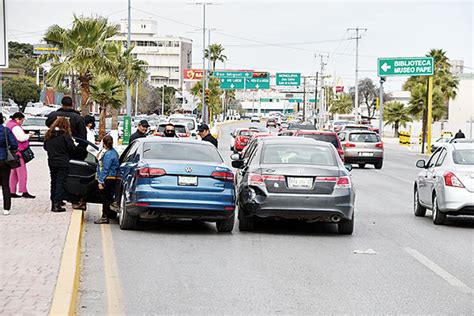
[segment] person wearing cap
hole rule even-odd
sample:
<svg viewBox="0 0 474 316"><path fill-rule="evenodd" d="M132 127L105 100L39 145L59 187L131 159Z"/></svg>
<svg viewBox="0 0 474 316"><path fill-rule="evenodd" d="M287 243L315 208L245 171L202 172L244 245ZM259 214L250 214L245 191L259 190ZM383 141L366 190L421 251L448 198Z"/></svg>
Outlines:
<svg viewBox="0 0 474 316"><path fill-rule="evenodd" d="M95 135L94 128L95 130L95 119L93 116L89 115L84 117L84 121L86 126L87 134L87 141L93 144L96 144ZM93 147L89 145L87 148L87 151L95 156L97 155L98 151Z"/></svg>
<svg viewBox="0 0 474 316"><path fill-rule="evenodd" d="M138 125L136 132L131 135L130 139L130 143L134 141L135 139L142 138L146 137L148 131L149 125L148 121L146 120L141 120Z"/></svg>
<svg viewBox="0 0 474 316"><path fill-rule="evenodd" d="M202 140L205 141L212 143L216 148L218 147L218 143L217 139L212 136L210 132L209 126L206 124L201 124L198 128L198 133Z"/></svg>

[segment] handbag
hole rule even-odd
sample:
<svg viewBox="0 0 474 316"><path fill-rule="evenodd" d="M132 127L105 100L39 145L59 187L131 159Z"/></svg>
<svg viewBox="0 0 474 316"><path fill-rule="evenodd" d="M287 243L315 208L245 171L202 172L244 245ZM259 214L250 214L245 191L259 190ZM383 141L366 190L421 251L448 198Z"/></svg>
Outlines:
<svg viewBox="0 0 474 316"><path fill-rule="evenodd" d="M27 148L22 151L21 150L21 155L25 163L25 164L29 162L35 158L35 157L34 153L30 147L29 145Z"/></svg>
<svg viewBox="0 0 474 316"><path fill-rule="evenodd" d="M4 128L5 139L6 145L6 155L5 164L6 164L12 169L14 169L20 167L21 164L19 156L14 153L10 150L8 140L7 134L7 130L8 129Z"/></svg>

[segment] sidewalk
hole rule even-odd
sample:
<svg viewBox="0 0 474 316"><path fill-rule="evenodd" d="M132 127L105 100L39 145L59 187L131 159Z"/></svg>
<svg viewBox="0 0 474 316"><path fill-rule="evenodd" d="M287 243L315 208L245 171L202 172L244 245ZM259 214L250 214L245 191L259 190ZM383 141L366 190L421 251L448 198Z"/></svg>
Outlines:
<svg viewBox="0 0 474 316"><path fill-rule="evenodd" d="M19 199L12 199L12 211L9 216L0 215L0 315L48 315L58 274L66 235L71 217L71 209L69 204L67 213L50 213L49 190L49 176L45 152L38 146L33 148L35 152L36 158L28 164L29 177L28 184L30 193L37 196L35 200Z"/></svg>

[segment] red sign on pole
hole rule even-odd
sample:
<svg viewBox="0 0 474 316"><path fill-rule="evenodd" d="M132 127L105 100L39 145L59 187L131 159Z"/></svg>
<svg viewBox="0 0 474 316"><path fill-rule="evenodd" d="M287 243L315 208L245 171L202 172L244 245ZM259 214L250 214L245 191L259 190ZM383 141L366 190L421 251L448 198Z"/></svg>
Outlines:
<svg viewBox="0 0 474 316"><path fill-rule="evenodd" d="M203 70L201 69L184 69L184 80L202 80L203 78Z"/></svg>
<svg viewBox="0 0 474 316"><path fill-rule="evenodd" d="M344 91L344 87L342 86L336 86L335 88L335 92L338 93L342 93Z"/></svg>

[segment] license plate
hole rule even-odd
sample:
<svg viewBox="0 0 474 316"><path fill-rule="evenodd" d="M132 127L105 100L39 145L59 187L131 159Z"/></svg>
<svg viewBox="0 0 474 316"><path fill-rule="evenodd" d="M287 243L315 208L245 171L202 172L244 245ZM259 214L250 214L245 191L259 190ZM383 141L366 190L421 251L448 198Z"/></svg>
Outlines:
<svg viewBox="0 0 474 316"><path fill-rule="evenodd" d="M372 157L373 155L373 153L369 152L359 152L359 156L368 157Z"/></svg>
<svg viewBox="0 0 474 316"><path fill-rule="evenodd" d="M198 184L197 177L191 176L179 176L178 179L178 185L183 186L197 186Z"/></svg>
<svg viewBox="0 0 474 316"><path fill-rule="evenodd" d="M311 189L313 185L313 178L303 178L297 177L299 178L293 177L288 177L288 187L291 189Z"/></svg>

